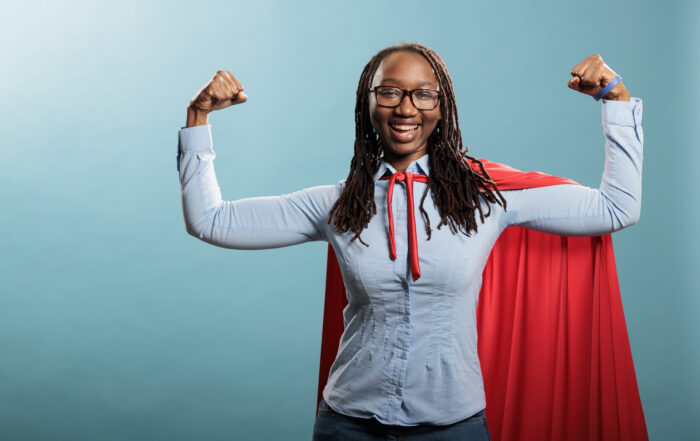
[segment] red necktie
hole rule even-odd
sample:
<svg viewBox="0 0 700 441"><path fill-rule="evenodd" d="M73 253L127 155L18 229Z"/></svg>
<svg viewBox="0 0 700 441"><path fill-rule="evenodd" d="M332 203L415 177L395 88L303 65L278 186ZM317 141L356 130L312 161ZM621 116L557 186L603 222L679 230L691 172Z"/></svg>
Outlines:
<svg viewBox="0 0 700 441"><path fill-rule="evenodd" d="M413 181L427 183L428 181L428 176L420 174L416 174L408 172L397 172L390 176L384 176L379 179L384 180L389 180L387 195L389 229L390 233L390 243L391 247L390 254L392 260L397 260L397 255L395 245L395 238L392 207L392 203L393 189L395 181L406 181L407 204L408 216L408 228L409 256L410 260L412 277L414 282L420 277L420 273L417 244L416 226L414 212L413 185Z"/></svg>

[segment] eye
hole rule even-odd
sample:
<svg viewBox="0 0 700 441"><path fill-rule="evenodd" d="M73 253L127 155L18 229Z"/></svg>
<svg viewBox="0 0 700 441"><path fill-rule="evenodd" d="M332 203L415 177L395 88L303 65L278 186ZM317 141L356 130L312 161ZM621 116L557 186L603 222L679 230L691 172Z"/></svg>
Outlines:
<svg viewBox="0 0 700 441"><path fill-rule="evenodd" d="M400 96L401 92L397 89L393 88L377 88L377 93L383 97L390 98L394 98Z"/></svg>
<svg viewBox="0 0 700 441"><path fill-rule="evenodd" d="M435 98L436 98L437 94L433 91L429 90L419 90L415 92L415 94L416 98L420 100L431 100Z"/></svg>

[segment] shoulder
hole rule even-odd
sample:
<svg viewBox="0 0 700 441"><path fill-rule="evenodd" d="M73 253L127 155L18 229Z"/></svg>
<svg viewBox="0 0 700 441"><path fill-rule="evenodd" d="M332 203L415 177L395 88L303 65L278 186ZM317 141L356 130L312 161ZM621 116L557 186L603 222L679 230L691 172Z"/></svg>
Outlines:
<svg viewBox="0 0 700 441"><path fill-rule="evenodd" d="M300 190L296 191L290 194L301 194L316 198L330 198L337 197L342 190L343 185L344 181L341 181L343 184L339 183L332 185L320 185L304 188Z"/></svg>
<svg viewBox="0 0 700 441"><path fill-rule="evenodd" d="M336 184L332 185L321 185L304 188L285 195L297 201L302 202L306 205L311 204L322 210L328 208L329 210L333 203L337 200L341 193L344 186L345 180L343 180Z"/></svg>

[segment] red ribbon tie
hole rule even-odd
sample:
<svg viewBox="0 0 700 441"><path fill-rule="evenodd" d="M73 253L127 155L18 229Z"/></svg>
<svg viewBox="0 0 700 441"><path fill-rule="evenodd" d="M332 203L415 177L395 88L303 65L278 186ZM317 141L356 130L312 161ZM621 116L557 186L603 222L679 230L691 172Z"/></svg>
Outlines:
<svg viewBox="0 0 700 441"><path fill-rule="evenodd" d="M416 182L428 183L428 176L421 174L416 174L408 172L397 172L390 176L382 176L381 180L389 180L387 195L388 218L390 238L390 256L392 260L397 260L392 206L393 188L396 181L402 182L406 181L407 204L408 216L409 253L412 277L414 282L420 277L415 217L414 212L413 183Z"/></svg>

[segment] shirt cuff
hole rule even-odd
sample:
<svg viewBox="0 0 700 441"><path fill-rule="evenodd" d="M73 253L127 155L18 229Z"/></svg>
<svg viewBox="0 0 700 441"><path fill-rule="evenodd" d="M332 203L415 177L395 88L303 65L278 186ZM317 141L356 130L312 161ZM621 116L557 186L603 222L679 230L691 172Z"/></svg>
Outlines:
<svg viewBox="0 0 700 441"><path fill-rule="evenodd" d="M179 152L203 151L213 148L213 142L210 123L205 125L196 126L188 128L183 127L178 131L179 141Z"/></svg>
<svg viewBox="0 0 700 441"><path fill-rule="evenodd" d="M641 125L642 121L642 112L643 108L641 98L634 97L630 97L630 101L607 100L603 99L602 112L603 120L603 124L611 124L625 126L632 126Z"/></svg>

